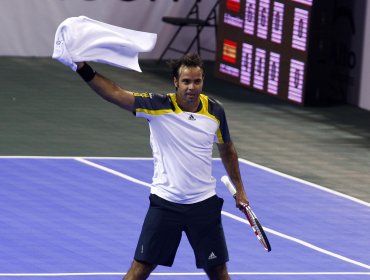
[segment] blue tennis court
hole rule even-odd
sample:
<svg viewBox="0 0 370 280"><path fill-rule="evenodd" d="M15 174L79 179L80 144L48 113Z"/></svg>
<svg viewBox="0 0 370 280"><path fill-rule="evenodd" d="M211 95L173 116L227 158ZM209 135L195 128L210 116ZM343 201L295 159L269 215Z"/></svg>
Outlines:
<svg viewBox="0 0 370 280"><path fill-rule="evenodd" d="M0 157L0 279L22 278L27 280L42 279L121 279L131 263L137 240L148 205L149 187L153 170L151 158L78 158L36 157ZM230 257L228 266L232 279L287 280L293 279L312 280L332 279L345 280L370 279L370 208L368 203L331 191L319 186L274 171L241 159L240 166L243 179L253 208L265 228L273 250L267 253L259 243L239 210L235 208L234 201L219 179L225 172L220 159L214 159L213 173L218 182L217 191L219 196L224 197L223 220ZM149 279L207 279L202 270L196 269L192 250L185 237L182 241L172 268L158 267Z"/></svg>

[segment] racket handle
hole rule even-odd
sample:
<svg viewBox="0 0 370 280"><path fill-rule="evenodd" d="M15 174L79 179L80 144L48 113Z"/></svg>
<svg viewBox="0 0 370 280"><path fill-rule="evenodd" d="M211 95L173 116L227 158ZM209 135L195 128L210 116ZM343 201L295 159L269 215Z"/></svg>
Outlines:
<svg viewBox="0 0 370 280"><path fill-rule="evenodd" d="M236 193L236 190L229 178L229 177L225 175L221 177L221 180L225 185L228 189L232 196L235 197Z"/></svg>

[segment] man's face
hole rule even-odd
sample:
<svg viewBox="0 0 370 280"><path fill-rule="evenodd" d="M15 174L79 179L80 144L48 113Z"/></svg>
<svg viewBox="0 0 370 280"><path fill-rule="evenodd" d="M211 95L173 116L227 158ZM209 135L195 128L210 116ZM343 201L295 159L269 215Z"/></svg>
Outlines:
<svg viewBox="0 0 370 280"><path fill-rule="evenodd" d="M174 84L177 89L176 95L177 97L177 101L180 106L183 110L192 111L196 110L199 104L199 96L202 92L204 79L203 76L203 70L199 67L190 67L182 66L179 70L179 75L178 79L174 78Z"/></svg>

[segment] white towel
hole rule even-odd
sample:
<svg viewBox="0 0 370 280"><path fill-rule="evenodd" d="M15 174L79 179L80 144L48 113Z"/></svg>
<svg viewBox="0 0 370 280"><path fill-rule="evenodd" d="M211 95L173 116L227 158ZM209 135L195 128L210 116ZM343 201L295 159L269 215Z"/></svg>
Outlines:
<svg viewBox="0 0 370 280"><path fill-rule="evenodd" d="M127 29L97 21L84 16L68 18L61 23L57 29L55 36L54 47L52 58L57 60L69 67L76 72L77 66L75 62L90 61L108 64L122 68L135 70L141 72L138 60L138 52L150 52L154 48L157 38L157 34Z"/></svg>

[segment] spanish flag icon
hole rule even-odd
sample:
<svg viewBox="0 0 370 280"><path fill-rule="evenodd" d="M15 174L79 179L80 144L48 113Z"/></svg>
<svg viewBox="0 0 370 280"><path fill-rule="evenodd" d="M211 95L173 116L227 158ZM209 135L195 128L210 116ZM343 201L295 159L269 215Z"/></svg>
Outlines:
<svg viewBox="0 0 370 280"><path fill-rule="evenodd" d="M225 39L223 45L223 60L234 64L236 63L237 51L237 42Z"/></svg>

